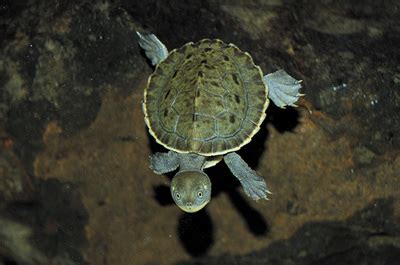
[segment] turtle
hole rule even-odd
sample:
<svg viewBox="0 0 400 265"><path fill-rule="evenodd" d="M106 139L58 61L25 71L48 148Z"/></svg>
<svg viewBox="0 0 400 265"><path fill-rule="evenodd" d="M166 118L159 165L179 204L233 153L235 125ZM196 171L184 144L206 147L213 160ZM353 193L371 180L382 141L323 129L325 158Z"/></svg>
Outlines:
<svg viewBox="0 0 400 265"><path fill-rule="evenodd" d="M266 116L266 110L271 99L277 107L295 106L300 96L301 81L297 80L282 70L263 75L261 68L255 64L250 54L242 51L235 44L228 44L218 39L203 39L197 42L189 42L180 47L169 52L167 48L155 35L137 32L139 45L144 51L146 56L155 68L148 80L144 93L143 109L145 122L151 135L155 138L156 142L167 148L169 152L158 152L150 156L150 168L157 174L164 174L179 169L172 180L170 190L173 200L180 209L189 213L197 212L210 202L211 196L211 182L204 169L213 166L223 160L234 176L238 179L246 194L253 200L268 199L267 195L271 193L262 177L246 163L236 151L251 141L252 137L257 133Z"/></svg>

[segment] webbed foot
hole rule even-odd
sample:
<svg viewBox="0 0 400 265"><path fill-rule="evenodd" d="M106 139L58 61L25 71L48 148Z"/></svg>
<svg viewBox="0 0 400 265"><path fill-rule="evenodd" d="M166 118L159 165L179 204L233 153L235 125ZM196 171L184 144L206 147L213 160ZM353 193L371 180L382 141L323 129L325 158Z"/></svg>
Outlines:
<svg viewBox="0 0 400 265"><path fill-rule="evenodd" d="M254 200L264 199L268 199L267 195L271 193L268 189L266 184L263 178L256 173L256 171L252 170L247 164L239 155L234 152L225 155L224 160L228 167L231 171L234 176L239 180L246 194L247 195Z"/></svg>
<svg viewBox="0 0 400 265"><path fill-rule="evenodd" d="M162 153L158 152L150 156L150 168L157 174L162 174L167 173L173 171L178 168L179 164L179 161L178 154L172 151L167 152L169 153Z"/></svg>
<svg viewBox="0 0 400 265"><path fill-rule="evenodd" d="M275 105L281 108L285 108L287 106L291 106L298 107L295 103L300 97L305 95L298 92L301 87L301 80L297 80L290 76L283 70L279 70L275 72L268 74L263 77L264 82L266 83L269 89L269 98L273 101Z"/></svg>
<svg viewBox="0 0 400 265"><path fill-rule="evenodd" d="M168 55L168 51L165 45L153 34L142 34L138 32L136 32L139 38L138 42L140 46L145 52L147 58L151 60L152 64L152 65L156 65L166 58Z"/></svg>

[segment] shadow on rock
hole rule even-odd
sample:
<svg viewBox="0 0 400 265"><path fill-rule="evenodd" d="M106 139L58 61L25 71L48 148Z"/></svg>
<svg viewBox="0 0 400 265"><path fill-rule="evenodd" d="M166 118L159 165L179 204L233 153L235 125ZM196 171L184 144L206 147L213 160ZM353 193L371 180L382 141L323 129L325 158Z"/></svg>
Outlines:
<svg viewBox="0 0 400 265"><path fill-rule="evenodd" d="M267 111L267 118L268 122L272 123L276 130L281 133L293 131L296 126L298 125L299 121L299 114L298 110L292 107L289 107L285 109L281 109L272 104L271 103Z"/></svg>
<svg viewBox="0 0 400 265"><path fill-rule="evenodd" d="M171 196L170 189L168 186L164 185L160 185L153 188L154 193L154 197L157 202L162 206L166 206L169 205L174 204L174 202Z"/></svg>
<svg viewBox="0 0 400 265"><path fill-rule="evenodd" d="M266 221L262 215L256 210L237 192L229 192L229 197L237 211L238 211L246 222L248 229L253 235L258 236L265 236L269 231L268 225Z"/></svg>
<svg viewBox="0 0 400 265"><path fill-rule="evenodd" d="M180 217L178 225L178 234L181 241L184 247L189 254L194 257L198 257L204 255L213 243L214 241L214 234L212 221L206 211L204 209L196 213L185 213Z"/></svg>
<svg viewBox="0 0 400 265"><path fill-rule="evenodd" d="M213 257L204 257L199 259L181 262L176 264L244 264L248 265L255 264L302 264L306 265L361 264L397 264L400 259L400 249L398 243L400 239L400 224L394 215L393 204L393 199L380 199L375 201L345 221L325 222L315 222L307 223L296 232L290 239L273 243L267 248L244 255L224 255Z"/></svg>
<svg viewBox="0 0 400 265"><path fill-rule="evenodd" d="M239 181L235 178L223 162L221 162L216 166L208 170L207 173L209 175L212 182L212 193L213 197L217 196L221 192L226 192L234 207L240 214L244 220L245 220L249 230L251 233L257 236L261 236L265 235L268 231L268 226L263 216L246 201L251 199L247 197L245 198L237 191L242 188Z"/></svg>

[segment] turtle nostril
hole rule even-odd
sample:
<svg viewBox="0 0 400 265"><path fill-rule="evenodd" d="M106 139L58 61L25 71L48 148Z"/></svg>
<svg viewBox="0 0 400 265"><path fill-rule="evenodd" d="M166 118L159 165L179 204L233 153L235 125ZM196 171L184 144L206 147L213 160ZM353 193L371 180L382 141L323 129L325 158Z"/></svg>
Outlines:
<svg viewBox="0 0 400 265"><path fill-rule="evenodd" d="M192 202L187 202L186 205L188 207L192 207Z"/></svg>

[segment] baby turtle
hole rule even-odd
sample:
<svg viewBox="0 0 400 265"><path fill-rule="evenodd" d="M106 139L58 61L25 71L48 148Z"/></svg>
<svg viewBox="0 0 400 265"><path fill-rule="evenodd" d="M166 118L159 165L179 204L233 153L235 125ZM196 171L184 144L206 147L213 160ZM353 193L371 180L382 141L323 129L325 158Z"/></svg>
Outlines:
<svg viewBox="0 0 400 265"><path fill-rule="evenodd" d="M301 83L282 70L263 76L260 66L255 65L251 56L232 44L227 44L220 40L203 39L196 43L190 42L179 48L169 52L163 43L153 34L142 34L137 32L140 46L156 68L149 78L145 91L143 107L147 126L150 133L158 143L170 150L166 153L156 153L150 157L150 168L158 175L180 169L171 182L171 195L178 207L187 212L195 212L200 210L211 200L211 182L204 169L214 165L223 159L232 173L240 182L246 194L254 200L267 199L268 189L264 179L248 166L246 162L235 152L250 141L257 132L266 116L265 112L271 99L278 107L293 106L300 96Z"/></svg>

